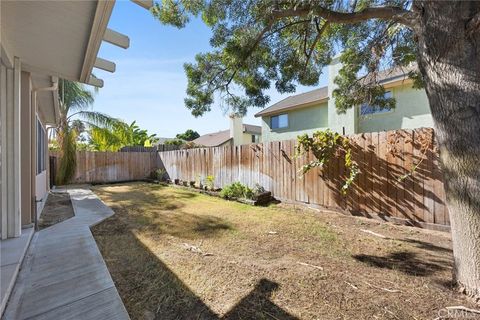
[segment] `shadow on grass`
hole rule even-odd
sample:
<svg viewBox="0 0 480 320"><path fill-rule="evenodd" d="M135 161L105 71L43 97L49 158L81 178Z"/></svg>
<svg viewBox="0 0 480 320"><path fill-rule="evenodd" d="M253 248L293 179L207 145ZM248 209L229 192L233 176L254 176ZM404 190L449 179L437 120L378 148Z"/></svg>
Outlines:
<svg viewBox="0 0 480 320"><path fill-rule="evenodd" d="M290 320L297 319L271 301L271 295L280 285L267 279L261 279L252 291L243 298L222 317L213 311L184 283L176 276L174 270L172 270L147 247L139 241L126 224L115 216L96 226L92 230L110 272L125 305L132 319L271 319L281 319Z"/></svg>
<svg viewBox="0 0 480 320"><path fill-rule="evenodd" d="M415 245L418 248L423 249L429 251L438 252L442 252L446 253L450 252L451 254L452 250L451 249L435 245L431 243L419 240L411 239L403 239L405 240L400 240L400 241Z"/></svg>
<svg viewBox="0 0 480 320"><path fill-rule="evenodd" d="M210 237L226 230L231 230L234 228L228 222L220 217L209 215L198 215L182 211L185 206L184 200L188 200L199 196L196 193L187 191L177 190L171 193L159 193L155 191L169 188L161 185L147 184L131 184L122 186L118 189L100 188L95 190L110 206L120 217L132 227L137 228L143 231L152 232L186 238L203 237Z"/></svg>
<svg viewBox="0 0 480 320"><path fill-rule="evenodd" d="M378 256L361 254L352 256L356 260L378 268L396 270L400 271L408 275L419 276L428 276L433 274L438 271L443 270L448 267L444 261L426 261L422 259L419 259L415 253L407 251L398 252L392 253L386 256Z"/></svg>

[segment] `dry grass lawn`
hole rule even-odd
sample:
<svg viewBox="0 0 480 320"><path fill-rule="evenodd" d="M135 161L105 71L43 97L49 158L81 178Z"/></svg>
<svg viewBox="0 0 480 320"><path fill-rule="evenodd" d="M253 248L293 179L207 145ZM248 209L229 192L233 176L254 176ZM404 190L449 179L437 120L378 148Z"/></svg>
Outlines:
<svg viewBox="0 0 480 320"><path fill-rule="evenodd" d="M437 232L376 222L371 220L278 205L266 207L253 207L204 195L184 189L143 183L95 186L94 190L117 214L93 228L93 233L119 291L132 319L435 319L442 308L456 305L475 307L461 295L451 290L450 284L452 268L451 241L448 233ZM382 238L361 230L369 230L387 237Z"/></svg>

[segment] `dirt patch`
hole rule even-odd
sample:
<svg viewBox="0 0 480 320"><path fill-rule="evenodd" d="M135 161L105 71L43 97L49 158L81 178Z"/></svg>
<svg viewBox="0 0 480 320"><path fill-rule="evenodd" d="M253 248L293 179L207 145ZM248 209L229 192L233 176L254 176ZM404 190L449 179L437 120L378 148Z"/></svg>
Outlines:
<svg viewBox="0 0 480 320"><path fill-rule="evenodd" d="M95 191L117 214L92 229L93 233L123 300L132 319L435 319L444 307L462 305L475 308L465 297L450 288L452 268L451 240L448 233L398 226L366 219L287 206L254 207L207 196L181 189L143 183L132 183L123 185L94 187Z"/></svg>
<svg viewBox="0 0 480 320"><path fill-rule="evenodd" d="M41 215L39 219L38 224L39 229L44 229L58 223L68 219L74 216L74 212L70 197L68 193L58 192L53 192L49 194L49 195Z"/></svg>

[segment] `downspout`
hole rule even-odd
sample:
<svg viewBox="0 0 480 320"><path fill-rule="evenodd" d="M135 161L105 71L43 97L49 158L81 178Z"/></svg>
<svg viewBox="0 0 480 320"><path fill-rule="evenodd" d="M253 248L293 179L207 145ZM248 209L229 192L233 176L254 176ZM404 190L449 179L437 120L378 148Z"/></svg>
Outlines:
<svg viewBox="0 0 480 320"><path fill-rule="evenodd" d="M33 199L32 198L32 203L34 215L34 222L35 230L38 230L38 220L37 203L43 201L43 199L36 199L36 188L37 160L37 148L36 144L37 138L36 122L37 106L37 92L52 92L58 90L58 77L52 77L52 85L48 87L44 87L34 88L32 91L32 101L33 109L31 113L32 117L31 120L32 126L35 125L35 130L32 130L32 144L35 143L32 154L34 154L32 165L32 181L36 181L32 185L31 191ZM56 120L57 118L57 111L54 106L54 114Z"/></svg>

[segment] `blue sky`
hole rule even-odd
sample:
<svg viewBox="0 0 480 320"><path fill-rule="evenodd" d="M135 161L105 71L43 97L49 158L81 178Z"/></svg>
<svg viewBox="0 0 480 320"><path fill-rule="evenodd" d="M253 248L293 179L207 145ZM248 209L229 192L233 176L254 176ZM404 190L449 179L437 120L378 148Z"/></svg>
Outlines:
<svg viewBox="0 0 480 320"><path fill-rule="evenodd" d="M183 63L194 61L195 53L210 51L209 41L211 32L200 20L194 19L183 30L163 25L154 19L150 12L129 1L117 1L108 27L129 36L131 45L127 50L105 43L101 45L99 57L116 62L116 73L110 73L95 69L94 74L105 82L96 97L94 109L121 119L129 123L135 120L143 128L162 137L172 137L176 134L191 128L202 134L227 129L229 125L227 117L219 101L215 101L212 111L199 118L193 117L183 103L187 81L183 68ZM250 110L243 122L260 125L260 120L252 116L261 109L255 108ZM272 104L285 97L279 94L273 89L270 93ZM296 92L304 92L315 88L299 87ZM325 85L326 80L323 75L319 85Z"/></svg>

